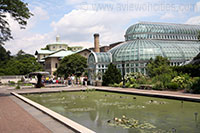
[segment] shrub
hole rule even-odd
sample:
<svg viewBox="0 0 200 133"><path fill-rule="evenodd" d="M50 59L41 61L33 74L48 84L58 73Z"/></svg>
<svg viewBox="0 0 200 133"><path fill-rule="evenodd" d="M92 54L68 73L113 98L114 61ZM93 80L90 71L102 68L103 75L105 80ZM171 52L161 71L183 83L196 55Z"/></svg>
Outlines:
<svg viewBox="0 0 200 133"><path fill-rule="evenodd" d="M108 65L108 68L103 76L103 83L102 84L106 86L110 84L119 83L121 82L122 76L121 78L121 73L119 69L117 69L115 65L111 63L111 64Z"/></svg>
<svg viewBox="0 0 200 133"><path fill-rule="evenodd" d="M19 82L15 88L16 89L20 89L20 87Z"/></svg>
<svg viewBox="0 0 200 133"><path fill-rule="evenodd" d="M158 81L159 82L157 82L153 85L152 89L157 90L163 90L164 88L164 87L163 83Z"/></svg>
<svg viewBox="0 0 200 133"><path fill-rule="evenodd" d="M180 66L176 66L172 67L173 70L178 72L179 73L185 73L190 74L191 77L199 77L200 75L200 64L196 65L192 64L187 64L189 65Z"/></svg>
<svg viewBox="0 0 200 133"><path fill-rule="evenodd" d="M12 85L16 83L13 81L8 81L8 83Z"/></svg>
<svg viewBox="0 0 200 133"><path fill-rule="evenodd" d="M119 87L119 84L115 83L114 83L113 87Z"/></svg>
<svg viewBox="0 0 200 133"><path fill-rule="evenodd" d="M130 82L130 84L135 84L136 83L141 84L145 84L146 83L148 78L144 75L143 74L138 72L133 72L135 73L127 73L125 76L125 82Z"/></svg>
<svg viewBox="0 0 200 133"><path fill-rule="evenodd" d="M123 82L120 82L119 85L119 87L123 87Z"/></svg>
<svg viewBox="0 0 200 133"><path fill-rule="evenodd" d="M195 79L197 80L191 85L190 92L198 94L200 94L200 78L197 78L199 79Z"/></svg>
<svg viewBox="0 0 200 133"><path fill-rule="evenodd" d="M130 84L131 86L130 82L126 82L128 83L125 83L125 87L128 88L129 88Z"/></svg>
<svg viewBox="0 0 200 133"><path fill-rule="evenodd" d="M138 88L139 86L139 85L135 83L136 84L131 84L130 83L129 88Z"/></svg>
<svg viewBox="0 0 200 133"><path fill-rule="evenodd" d="M165 73L165 74L158 75L154 77L153 77L152 81L153 79L153 83L155 83L162 82L162 83L164 87L162 88L166 87L167 84L171 82L173 76L174 75L170 74Z"/></svg>
<svg viewBox="0 0 200 133"><path fill-rule="evenodd" d="M189 76L189 75L184 74L186 75L177 76L173 78L171 82L174 83L178 84L179 88L183 89L190 88L192 84L192 81L190 77Z"/></svg>
<svg viewBox="0 0 200 133"><path fill-rule="evenodd" d="M172 72L172 68L171 70L169 63L170 64L169 60L166 58L161 56L157 56L154 60L152 59L151 58L146 68L147 70L148 75L151 77L155 77L157 75L161 75L165 73L170 73Z"/></svg>
<svg viewBox="0 0 200 133"><path fill-rule="evenodd" d="M176 83L172 82L170 83L169 83L165 86L168 88L166 89L175 90L179 89L179 85Z"/></svg>

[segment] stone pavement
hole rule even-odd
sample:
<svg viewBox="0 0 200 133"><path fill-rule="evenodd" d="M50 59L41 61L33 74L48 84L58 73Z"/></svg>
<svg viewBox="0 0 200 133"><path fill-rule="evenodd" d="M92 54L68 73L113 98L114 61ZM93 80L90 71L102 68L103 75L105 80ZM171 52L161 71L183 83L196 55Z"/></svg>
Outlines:
<svg viewBox="0 0 200 133"><path fill-rule="evenodd" d="M9 90L7 86L6 86L0 86L0 132L3 133L48 133L52 132L59 133L74 133L74 131L65 126L49 116L40 111L26 103L19 99L15 97L10 95L10 91L14 90L12 88Z"/></svg>
<svg viewBox="0 0 200 133"><path fill-rule="evenodd" d="M1 133L14 133L12 132L19 133L50 133L51 131L34 118L22 108L13 101L7 96L0 96L0 129Z"/></svg>

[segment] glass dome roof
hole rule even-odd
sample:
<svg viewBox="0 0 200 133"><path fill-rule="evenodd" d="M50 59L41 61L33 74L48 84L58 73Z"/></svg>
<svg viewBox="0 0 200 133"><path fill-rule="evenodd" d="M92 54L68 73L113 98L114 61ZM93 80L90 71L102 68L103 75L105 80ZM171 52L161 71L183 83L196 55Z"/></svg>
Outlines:
<svg viewBox="0 0 200 133"><path fill-rule="evenodd" d="M195 25L179 24L161 23L145 22L141 22L137 24L135 24L133 25L128 28L125 35L126 40L141 39L159 39L182 40L197 40L197 36L200 30L200 25ZM160 36L155 36L155 35L159 35ZM163 36L164 35L166 36Z"/></svg>
<svg viewBox="0 0 200 133"><path fill-rule="evenodd" d="M89 64L94 63L110 63L111 61L111 54L108 52L104 52L96 53L92 52L89 56L88 58L89 60L88 59L89 63L88 61Z"/></svg>
<svg viewBox="0 0 200 133"><path fill-rule="evenodd" d="M200 45L198 42L194 41L172 41L154 40L135 40L131 41L128 41L120 45L115 47L108 51L112 54L112 58L113 62L124 61L136 61L149 60L150 58L154 58L153 59L157 56L161 56L166 57L171 60L178 60L182 61L189 60L196 56L199 52Z"/></svg>

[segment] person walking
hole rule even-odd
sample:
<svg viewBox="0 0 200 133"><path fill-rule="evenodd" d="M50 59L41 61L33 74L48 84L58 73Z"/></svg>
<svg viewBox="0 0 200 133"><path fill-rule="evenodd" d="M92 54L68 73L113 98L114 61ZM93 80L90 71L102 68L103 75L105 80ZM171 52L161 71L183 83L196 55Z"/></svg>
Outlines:
<svg viewBox="0 0 200 133"><path fill-rule="evenodd" d="M71 77L72 86L74 86L75 75L74 77L73 73Z"/></svg>
<svg viewBox="0 0 200 133"><path fill-rule="evenodd" d="M87 81L88 79L86 75L84 79L85 85L87 88Z"/></svg>

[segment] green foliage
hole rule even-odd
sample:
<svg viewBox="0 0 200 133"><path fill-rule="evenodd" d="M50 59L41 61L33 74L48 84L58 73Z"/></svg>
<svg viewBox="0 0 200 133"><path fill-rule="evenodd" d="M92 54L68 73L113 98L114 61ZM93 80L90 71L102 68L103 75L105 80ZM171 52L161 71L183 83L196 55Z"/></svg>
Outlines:
<svg viewBox="0 0 200 133"><path fill-rule="evenodd" d="M70 55L65 57L61 60L60 65L56 72L57 75L59 76L63 76L68 77L68 75L72 75L73 74L78 77L82 75L82 74L85 70L86 67L87 69L87 59L84 57L78 54L72 54L74 55Z"/></svg>
<svg viewBox="0 0 200 133"><path fill-rule="evenodd" d="M192 84L192 82L189 76L190 75L183 75L175 77L174 77L171 82L174 83L178 84L179 88L184 89L189 88Z"/></svg>
<svg viewBox="0 0 200 133"><path fill-rule="evenodd" d="M20 89L20 87L19 82L15 88L16 89Z"/></svg>
<svg viewBox="0 0 200 133"><path fill-rule="evenodd" d="M149 78L141 73L137 72L132 72L134 73L127 73L125 76L125 80L126 82L130 82L130 84L135 84L133 83L142 84L146 84L148 79Z"/></svg>
<svg viewBox="0 0 200 133"><path fill-rule="evenodd" d="M157 82L153 85L152 89L157 90L164 90L164 86L162 82L159 81Z"/></svg>
<svg viewBox="0 0 200 133"><path fill-rule="evenodd" d="M128 87L132 84L130 82L126 82L128 83L125 83L125 87L128 88L130 88Z"/></svg>
<svg viewBox="0 0 200 133"><path fill-rule="evenodd" d="M29 19L30 18L32 14L30 12L28 8L28 4L25 3L20 0L1 0L0 9L0 28L1 32L0 45L3 44L4 44L4 42L9 40L12 39L10 27L7 18L7 12L13 19L13 20L17 21L21 28L26 28L24 27L27 23L27 19Z"/></svg>
<svg viewBox="0 0 200 133"><path fill-rule="evenodd" d="M154 76L152 79L153 83L159 82L158 81L163 83L164 87L165 86L169 83L171 82L171 80L177 75L174 73L165 73L163 74Z"/></svg>
<svg viewBox="0 0 200 133"><path fill-rule="evenodd" d="M172 67L173 71L175 71L179 73L188 74L192 77L200 77L200 65L196 65L188 64L189 65L180 66L176 66Z"/></svg>
<svg viewBox="0 0 200 133"><path fill-rule="evenodd" d="M8 81L8 84L13 85L16 83L13 81Z"/></svg>
<svg viewBox="0 0 200 133"><path fill-rule="evenodd" d="M198 35L197 39L198 37L198 41L200 41L200 31L199 31Z"/></svg>
<svg viewBox="0 0 200 133"><path fill-rule="evenodd" d="M42 70L42 66L37 62L36 63L36 58L32 55L23 53L22 51L21 54L18 52L17 56L11 57L5 61L0 66L0 75L25 75L31 72L38 71L38 70Z"/></svg>
<svg viewBox="0 0 200 133"><path fill-rule="evenodd" d="M6 50L1 44L0 46L0 65L2 65L8 60L11 58L10 53L10 51L6 51Z"/></svg>
<svg viewBox="0 0 200 133"><path fill-rule="evenodd" d="M147 66L147 72L150 77L154 77L154 76L163 74L164 73L171 73L172 71L172 69L170 67L169 63L170 63L168 59L161 56L157 56L155 60L150 59L150 60Z"/></svg>
<svg viewBox="0 0 200 133"><path fill-rule="evenodd" d="M200 78L197 78L191 86L190 91L190 92L198 94L200 94Z"/></svg>
<svg viewBox="0 0 200 133"><path fill-rule="evenodd" d="M72 50L72 48L70 47L68 47L68 50Z"/></svg>
<svg viewBox="0 0 200 133"><path fill-rule="evenodd" d="M102 85L107 86L107 85L117 83L117 84L120 83L122 78L121 73L119 69L117 69L115 65L111 63L111 64L108 65L108 69L106 71L103 76L103 81Z"/></svg>
<svg viewBox="0 0 200 133"><path fill-rule="evenodd" d="M47 44L45 48L41 48L41 50L50 50L49 45L48 46Z"/></svg>
<svg viewBox="0 0 200 133"><path fill-rule="evenodd" d="M166 84L166 88L170 90L175 90L179 89L179 85L178 84L174 82L169 82L171 83Z"/></svg>

